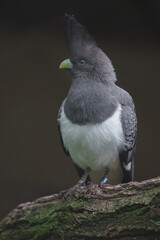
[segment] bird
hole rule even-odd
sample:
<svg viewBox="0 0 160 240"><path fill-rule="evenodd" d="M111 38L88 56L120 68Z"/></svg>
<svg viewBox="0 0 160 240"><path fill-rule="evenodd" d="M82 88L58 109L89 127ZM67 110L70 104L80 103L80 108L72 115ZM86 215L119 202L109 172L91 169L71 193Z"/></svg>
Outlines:
<svg viewBox="0 0 160 240"><path fill-rule="evenodd" d="M128 92L116 85L117 77L113 66L109 58L98 46L87 30L73 15L65 14L65 25L67 45L69 52L69 58L62 61L58 68L63 69L68 69L71 74L72 79L70 88L66 97L63 101L60 107L57 120L61 143L64 151L67 155L71 157L77 170L80 179L75 186L77 187L88 184L92 182L91 175L92 172L99 172L103 171L103 175L99 178L99 186L102 187L109 183L111 184L126 183L134 180L134 156L136 148L137 128L137 120L134 102L132 98Z"/></svg>

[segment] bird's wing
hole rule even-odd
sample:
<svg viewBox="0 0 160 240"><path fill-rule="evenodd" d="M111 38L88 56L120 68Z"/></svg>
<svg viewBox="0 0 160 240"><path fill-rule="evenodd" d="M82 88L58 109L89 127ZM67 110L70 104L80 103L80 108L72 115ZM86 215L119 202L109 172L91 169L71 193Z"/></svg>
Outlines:
<svg viewBox="0 0 160 240"><path fill-rule="evenodd" d="M57 126L60 138L61 145L64 151L67 156L70 156L70 154L68 150L64 145L62 135L61 133L60 122L61 115L63 106L64 106L65 100L64 100L59 110L57 120Z"/></svg>
<svg viewBox="0 0 160 240"><path fill-rule="evenodd" d="M123 131L125 138L125 148L121 151L119 155L121 164L122 165L123 175L123 182L128 182L133 180L134 170L134 155L136 147L136 143L137 127L137 120L135 111L133 106L134 106L133 102L132 101L132 106L122 104L122 113L121 118Z"/></svg>
<svg viewBox="0 0 160 240"><path fill-rule="evenodd" d="M135 111L129 106L123 106L122 104L122 114L121 118L122 122L122 126L125 137L126 142L125 143L125 149L128 151L132 150L134 147L136 141L137 125L137 120Z"/></svg>

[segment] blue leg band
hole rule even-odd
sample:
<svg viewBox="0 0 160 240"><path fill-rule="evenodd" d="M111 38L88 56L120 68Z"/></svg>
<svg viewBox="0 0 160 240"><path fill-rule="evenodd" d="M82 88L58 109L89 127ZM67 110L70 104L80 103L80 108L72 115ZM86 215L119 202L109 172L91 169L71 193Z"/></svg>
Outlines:
<svg viewBox="0 0 160 240"><path fill-rule="evenodd" d="M102 181L105 185L108 181L108 178L106 177L105 176L102 180Z"/></svg>

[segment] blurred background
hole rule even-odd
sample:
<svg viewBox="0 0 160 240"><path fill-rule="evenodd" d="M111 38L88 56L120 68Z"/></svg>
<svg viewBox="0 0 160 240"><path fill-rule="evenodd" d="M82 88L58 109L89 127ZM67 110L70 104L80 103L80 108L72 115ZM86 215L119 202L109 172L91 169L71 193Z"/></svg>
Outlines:
<svg viewBox="0 0 160 240"><path fill-rule="evenodd" d="M118 80L117 84L127 90L132 96L135 102L138 119L138 138L137 151L135 159L135 180L139 181L160 175L159 143L160 131L160 23L160 0L154 0L106 0L97 1L75 0L70 1L36 0L0 0L0 7L0 220L19 203L33 200L39 197L52 194L75 184L78 179L76 171L70 158L66 157L61 147L57 129L57 113L61 103L66 95L71 83L71 77L68 72L57 69L63 59L68 58L68 53L65 41L64 26L64 13L74 14L79 21L87 28L99 45L111 59L116 70Z"/></svg>

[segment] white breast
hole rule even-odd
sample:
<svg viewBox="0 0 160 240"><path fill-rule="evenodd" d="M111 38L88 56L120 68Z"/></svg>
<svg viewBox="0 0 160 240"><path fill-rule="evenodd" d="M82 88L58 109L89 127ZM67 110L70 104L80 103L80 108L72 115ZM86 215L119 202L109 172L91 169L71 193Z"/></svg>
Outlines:
<svg viewBox="0 0 160 240"><path fill-rule="evenodd" d="M105 167L112 169L116 169L119 165L119 159L118 155L119 149L123 147L124 143L124 137L121 122L121 105L119 105L113 115L105 121L101 123L95 124L88 124L80 126L80 125L72 123L66 116L63 109L62 110L61 116L59 120L60 122L61 133L65 147L68 149L71 156L74 162L84 170L88 168L95 171L99 170Z"/></svg>

